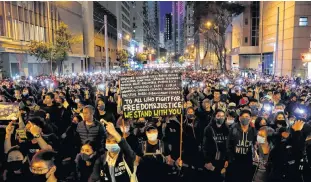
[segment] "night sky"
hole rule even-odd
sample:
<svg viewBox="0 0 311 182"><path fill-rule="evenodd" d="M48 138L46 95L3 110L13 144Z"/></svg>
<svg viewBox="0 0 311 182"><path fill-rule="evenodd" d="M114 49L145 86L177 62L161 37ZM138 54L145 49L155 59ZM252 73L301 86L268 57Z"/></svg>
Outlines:
<svg viewBox="0 0 311 182"><path fill-rule="evenodd" d="M165 26L165 14L173 12L172 11L172 1L161 1L159 2L160 4L160 17L161 15L160 19L161 21L160 20L161 24L160 29L163 33Z"/></svg>

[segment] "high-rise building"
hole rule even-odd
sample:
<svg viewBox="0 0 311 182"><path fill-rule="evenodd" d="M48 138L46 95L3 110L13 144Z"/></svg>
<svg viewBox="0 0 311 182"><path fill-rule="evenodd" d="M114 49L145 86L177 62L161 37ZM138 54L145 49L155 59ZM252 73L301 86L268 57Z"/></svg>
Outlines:
<svg viewBox="0 0 311 182"><path fill-rule="evenodd" d="M133 8L131 12L132 30L132 38L136 41L138 42L138 52L143 52L144 50L144 46L148 45L147 44L147 38L148 30L149 26L146 26L146 22L148 22L147 9L147 2L143 1L134 1L133 0L132 5Z"/></svg>
<svg viewBox="0 0 311 182"><path fill-rule="evenodd" d="M186 14L184 15L186 15L184 19L184 37L185 43L184 47L186 48L193 45L194 43L194 21L193 17L194 13L194 3L192 2L187 2L186 5L186 10L185 8Z"/></svg>
<svg viewBox="0 0 311 182"><path fill-rule="evenodd" d="M82 36L83 32L82 15L82 7L81 2L72 1L63 3L64 2L32 1L2 1L0 4L0 56L1 76L8 76L23 75L27 76L31 75L34 76L42 74L50 74L50 62L43 60L39 63L36 58L26 53L28 43L33 40L47 42L55 42L55 33L61 21L68 25L69 31L73 34ZM80 72L85 70L85 57L83 47L83 39L82 41L72 46L72 51L68 53L69 55L68 59L63 64L63 70L65 73L76 72Z"/></svg>
<svg viewBox="0 0 311 182"><path fill-rule="evenodd" d="M167 51L168 56L169 60L171 57L175 52L175 47L173 43L173 32L172 25L173 27L172 22L173 24L172 14L166 14L165 17L165 30L164 35L165 47Z"/></svg>
<svg viewBox="0 0 311 182"><path fill-rule="evenodd" d="M179 55L183 54L184 44L184 25L185 7L185 2L183 1L176 1L172 2L172 13L173 21L172 25L173 31L173 43L175 47L174 48L174 53L175 55Z"/></svg>
<svg viewBox="0 0 311 182"><path fill-rule="evenodd" d="M165 48L164 37L164 33L162 32L160 32L160 40L159 41L160 45L159 43L160 48Z"/></svg>
<svg viewBox="0 0 311 182"><path fill-rule="evenodd" d="M148 1L148 18L150 30L150 36L149 34L150 40L150 44L153 50L154 49L159 55L159 50L160 26L160 9L159 2L157 1Z"/></svg>
<svg viewBox="0 0 311 182"><path fill-rule="evenodd" d="M132 38L132 27L130 18L131 18L130 12L132 11L132 7L131 2L127 1L97 1L110 12L114 15L116 16L117 22L117 27L116 31L118 34L118 42L117 44L118 50L122 49L129 50L130 42Z"/></svg>
<svg viewBox="0 0 311 182"><path fill-rule="evenodd" d="M164 35L165 33L165 39L164 39L166 43L168 40L172 40L172 14L166 14L165 17L165 30Z"/></svg>

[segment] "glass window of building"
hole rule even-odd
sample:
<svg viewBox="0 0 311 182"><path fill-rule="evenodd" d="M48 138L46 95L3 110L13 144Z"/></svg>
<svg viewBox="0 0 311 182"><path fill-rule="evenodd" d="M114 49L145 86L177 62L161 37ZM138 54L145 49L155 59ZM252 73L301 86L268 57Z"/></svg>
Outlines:
<svg viewBox="0 0 311 182"><path fill-rule="evenodd" d="M299 20L299 26L308 26L308 18L306 17L300 17Z"/></svg>

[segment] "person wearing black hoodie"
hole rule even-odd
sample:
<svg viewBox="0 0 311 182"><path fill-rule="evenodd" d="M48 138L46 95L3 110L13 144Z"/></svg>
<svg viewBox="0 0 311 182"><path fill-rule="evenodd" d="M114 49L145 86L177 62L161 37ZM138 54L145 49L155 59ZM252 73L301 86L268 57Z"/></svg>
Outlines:
<svg viewBox="0 0 311 182"><path fill-rule="evenodd" d="M225 166L228 164L228 170L226 176L226 182L251 182L253 174L252 173L252 151L254 144L256 141L257 134L255 128L250 126L251 114L250 110L241 110L239 118L239 123L234 124L230 129L228 137L226 146L227 150L227 157L228 161Z"/></svg>
<svg viewBox="0 0 311 182"><path fill-rule="evenodd" d="M208 99L204 99L202 103L202 107L201 107L197 109L196 114L199 119L200 120L202 129L204 129L212 120L213 115L214 113L211 106L211 101Z"/></svg>
<svg viewBox="0 0 311 182"><path fill-rule="evenodd" d="M304 150L305 144L305 138L302 131L305 123L302 121L298 120L290 128L285 126L277 129L277 132L275 136L274 146L270 153L268 161L269 165L270 173L268 178L268 182L303 182L302 175L302 170L301 172L302 166L301 159L303 159Z"/></svg>
<svg viewBox="0 0 311 182"><path fill-rule="evenodd" d="M203 151L205 163L205 168L210 171L209 175L209 179L212 179L213 182L222 182L224 179L221 173L225 165L226 147L226 141L229 133L229 129L225 124L225 115L224 111L220 110L217 110L216 113L215 119L211 122L209 126L206 127L204 131L203 146Z"/></svg>

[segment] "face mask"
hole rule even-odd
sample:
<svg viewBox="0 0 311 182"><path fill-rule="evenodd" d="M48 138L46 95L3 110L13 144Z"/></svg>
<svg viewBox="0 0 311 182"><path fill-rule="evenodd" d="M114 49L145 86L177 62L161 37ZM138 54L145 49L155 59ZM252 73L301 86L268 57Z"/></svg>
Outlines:
<svg viewBox="0 0 311 182"><path fill-rule="evenodd" d="M284 120L276 120L275 123L278 127L286 127L287 125L286 121Z"/></svg>
<svg viewBox="0 0 311 182"><path fill-rule="evenodd" d="M125 126L125 129L124 127L120 127L121 132L124 133L128 133L130 129L130 127L129 126Z"/></svg>
<svg viewBox="0 0 311 182"><path fill-rule="evenodd" d="M79 103L80 101L80 99L75 99L75 103Z"/></svg>
<svg viewBox="0 0 311 182"><path fill-rule="evenodd" d="M23 96L27 96L28 94L28 92L23 92Z"/></svg>
<svg viewBox="0 0 311 182"><path fill-rule="evenodd" d="M258 109L256 105L252 105L250 106L251 110L257 110Z"/></svg>
<svg viewBox="0 0 311 182"><path fill-rule="evenodd" d="M105 109L105 105L100 105L102 106L98 106L98 108L100 111L104 111Z"/></svg>
<svg viewBox="0 0 311 182"><path fill-rule="evenodd" d="M31 177L31 182L46 182L47 181L46 174L33 174Z"/></svg>
<svg viewBox="0 0 311 182"><path fill-rule="evenodd" d="M242 118L241 120L241 124L244 126L248 125L250 121L250 119L246 118Z"/></svg>
<svg viewBox="0 0 311 182"><path fill-rule="evenodd" d="M91 161L89 160L93 157L91 156L95 156L93 154L89 155L84 153L80 153L83 154L81 156L82 160L87 161Z"/></svg>
<svg viewBox="0 0 311 182"><path fill-rule="evenodd" d="M151 134L146 134L149 141L156 141L158 136L158 133L155 133Z"/></svg>
<svg viewBox="0 0 311 182"><path fill-rule="evenodd" d="M290 127L291 126L294 124L295 120L289 120Z"/></svg>
<svg viewBox="0 0 311 182"><path fill-rule="evenodd" d="M115 153L119 152L120 148L118 144L106 144L106 148L108 151L109 152Z"/></svg>
<svg viewBox="0 0 311 182"><path fill-rule="evenodd" d="M234 123L234 119L229 119L231 120L227 119L226 124L230 125Z"/></svg>
<svg viewBox="0 0 311 182"><path fill-rule="evenodd" d="M23 164L21 159L20 161L12 161L7 163L7 166L8 170L12 171L16 171L22 168Z"/></svg>
<svg viewBox="0 0 311 182"><path fill-rule="evenodd" d="M224 118L216 118L216 124L221 125L224 123Z"/></svg>
<svg viewBox="0 0 311 182"><path fill-rule="evenodd" d="M265 142L265 138L261 136L257 135L257 142L260 144L264 144Z"/></svg>
<svg viewBox="0 0 311 182"><path fill-rule="evenodd" d="M187 118L191 120L195 119L195 115L193 114L187 114Z"/></svg>

